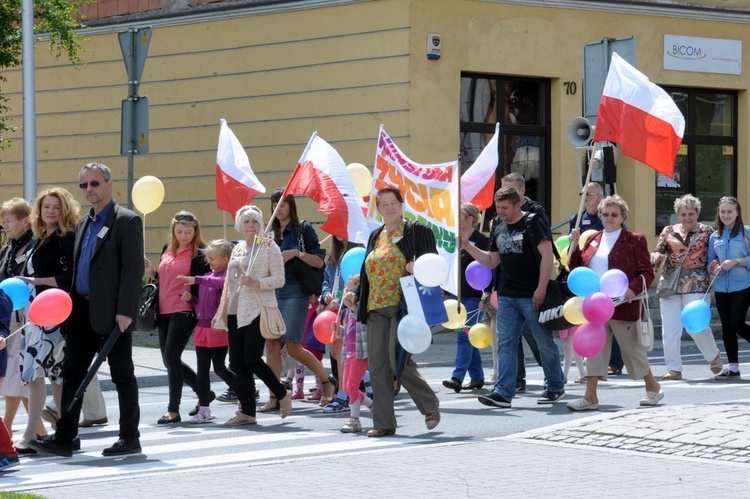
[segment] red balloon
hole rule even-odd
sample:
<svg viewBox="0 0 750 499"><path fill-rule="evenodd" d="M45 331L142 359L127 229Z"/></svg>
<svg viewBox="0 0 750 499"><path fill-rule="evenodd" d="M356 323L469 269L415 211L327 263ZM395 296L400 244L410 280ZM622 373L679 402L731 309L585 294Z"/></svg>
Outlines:
<svg viewBox="0 0 750 499"><path fill-rule="evenodd" d="M338 338L332 329L332 324L337 320L337 313L329 310L318 314L313 323L313 333L317 340L324 344L331 344Z"/></svg>
<svg viewBox="0 0 750 499"><path fill-rule="evenodd" d="M573 337L573 347L576 353L586 358L590 358L595 356L601 351L605 344L606 340L606 331L604 326L600 324L585 323L577 328Z"/></svg>
<svg viewBox="0 0 750 499"><path fill-rule="evenodd" d="M69 316L72 310L72 301L69 295L61 289L54 288L43 291L37 295L30 305L28 317L30 322L41 327L51 327L63 323Z"/></svg>

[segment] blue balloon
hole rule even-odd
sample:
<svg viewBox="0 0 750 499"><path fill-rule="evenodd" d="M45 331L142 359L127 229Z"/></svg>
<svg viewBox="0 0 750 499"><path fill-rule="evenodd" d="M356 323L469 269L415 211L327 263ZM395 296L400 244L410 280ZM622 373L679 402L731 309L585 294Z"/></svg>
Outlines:
<svg viewBox="0 0 750 499"><path fill-rule="evenodd" d="M711 318L711 311L708 303L703 300L696 300L687 304L683 309L681 313L681 321L684 328L690 333L701 333L709 326Z"/></svg>
<svg viewBox="0 0 750 499"><path fill-rule="evenodd" d="M567 284L571 292L578 296L585 297L593 293L600 291L600 285L599 278L595 271L587 267L577 267L570 272L567 280Z"/></svg>
<svg viewBox="0 0 750 499"><path fill-rule="evenodd" d="M29 285L21 279L14 277L3 280L0 284L0 287L6 294L10 298L13 305L13 310L18 310L24 307L28 303L30 296L30 292Z"/></svg>
<svg viewBox="0 0 750 499"><path fill-rule="evenodd" d="M359 274L363 265L366 251L365 248L360 247L356 247L347 251L342 258L340 266L342 278L345 284L352 276Z"/></svg>

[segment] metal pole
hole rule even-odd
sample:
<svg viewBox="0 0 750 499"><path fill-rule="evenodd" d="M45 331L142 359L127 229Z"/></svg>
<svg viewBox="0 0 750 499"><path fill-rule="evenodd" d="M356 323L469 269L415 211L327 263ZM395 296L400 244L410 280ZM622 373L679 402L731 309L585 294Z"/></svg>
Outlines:
<svg viewBox="0 0 750 499"><path fill-rule="evenodd" d="M23 193L25 198L32 203L35 198L37 189L36 146L35 72L34 41L34 5L33 0L22 0L22 61L23 101Z"/></svg>

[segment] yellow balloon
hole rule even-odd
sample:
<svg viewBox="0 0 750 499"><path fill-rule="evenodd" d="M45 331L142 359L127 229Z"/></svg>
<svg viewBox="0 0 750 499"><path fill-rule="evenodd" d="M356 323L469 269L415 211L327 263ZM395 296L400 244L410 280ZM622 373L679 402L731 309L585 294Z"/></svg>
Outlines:
<svg viewBox="0 0 750 499"><path fill-rule="evenodd" d="M582 311L582 308L584 297L576 296L569 299L563 306L563 314L566 320L572 324L576 325L580 325L586 322L585 318Z"/></svg>
<svg viewBox="0 0 750 499"><path fill-rule="evenodd" d="M132 190L131 197L134 206L142 213L147 214L156 210L163 202L165 194L165 189L163 184L157 177L148 175L140 178L134 185Z"/></svg>
<svg viewBox="0 0 750 499"><path fill-rule="evenodd" d="M485 348L491 344L493 336L491 328L485 324L479 323L472 326L469 331L469 340L472 346L479 349Z"/></svg>
<svg viewBox="0 0 750 499"><path fill-rule="evenodd" d="M585 244L591 236L597 232L598 231L592 230L594 229L590 229L585 231L580 235L579 242L579 249L582 250Z"/></svg>
<svg viewBox="0 0 750 499"><path fill-rule="evenodd" d="M457 301L454 299L448 299L444 303L448 317L448 321L442 324L447 329L458 329L463 327L467 318L467 312L463 304L459 305L461 310L457 311Z"/></svg>
<svg viewBox="0 0 750 499"><path fill-rule="evenodd" d="M358 163L352 163L347 166L347 170L356 190L357 194L362 198L369 196L371 193L373 178L371 172L365 165Z"/></svg>
<svg viewBox="0 0 750 499"><path fill-rule="evenodd" d="M563 264L563 268L564 267L569 270L567 264L568 260L569 246L566 246L566 247L562 249L559 253L560 253L560 259Z"/></svg>

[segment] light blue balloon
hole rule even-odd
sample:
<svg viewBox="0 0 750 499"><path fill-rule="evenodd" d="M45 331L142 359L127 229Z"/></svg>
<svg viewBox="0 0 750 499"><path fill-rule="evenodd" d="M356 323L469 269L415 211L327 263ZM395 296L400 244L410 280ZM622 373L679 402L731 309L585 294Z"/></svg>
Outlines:
<svg viewBox="0 0 750 499"><path fill-rule="evenodd" d="M567 284L571 292L578 296L585 297L593 293L600 291L600 285L599 278L595 271L587 267L577 267L571 271L568 277Z"/></svg>
<svg viewBox="0 0 750 499"><path fill-rule="evenodd" d="M14 277L3 280L0 284L0 287L6 294L10 298L13 305L13 310L18 310L24 307L28 303L30 296L30 290L28 284L19 278Z"/></svg>
<svg viewBox="0 0 750 499"><path fill-rule="evenodd" d="M340 266L342 278L345 284L351 277L360 273L364 260L366 251L365 248L357 247L347 251L342 258Z"/></svg>
<svg viewBox="0 0 750 499"><path fill-rule="evenodd" d="M711 311L708 303L703 300L696 300L687 304L683 309L681 313L681 321L684 328L690 333L694 334L703 332L709 326L711 318Z"/></svg>

